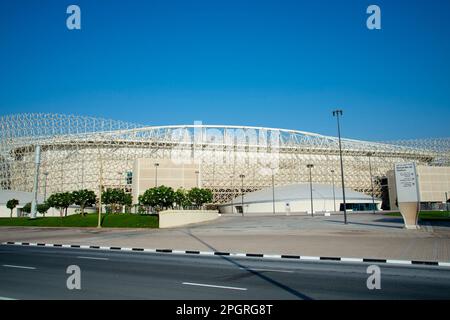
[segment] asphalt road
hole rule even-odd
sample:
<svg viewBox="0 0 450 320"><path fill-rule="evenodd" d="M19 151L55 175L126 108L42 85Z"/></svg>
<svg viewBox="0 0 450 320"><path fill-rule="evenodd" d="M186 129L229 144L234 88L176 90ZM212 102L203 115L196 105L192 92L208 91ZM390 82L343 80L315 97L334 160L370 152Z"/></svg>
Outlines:
<svg viewBox="0 0 450 320"><path fill-rule="evenodd" d="M368 291L366 283L369 276L366 271L369 264L357 264L330 262L312 262L286 261L249 258L214 257L126 252L103 251L76 249L10 246L0 246L0 299L167 299L194 300L198 299L215 300L344 299L450 299L450 269L425 266L403 266L381 265L381 290ZM81 290L67 290L66 282L69 276L66 272L69 265L78 265L81 270Z"/></svg>

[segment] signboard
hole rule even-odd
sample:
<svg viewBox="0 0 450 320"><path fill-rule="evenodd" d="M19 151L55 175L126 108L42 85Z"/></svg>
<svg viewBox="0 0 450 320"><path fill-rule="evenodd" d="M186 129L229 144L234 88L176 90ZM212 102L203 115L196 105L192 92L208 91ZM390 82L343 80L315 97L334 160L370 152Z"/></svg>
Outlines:
<svg viewBox="0 0 450 320"><path fill-rule="evenodd" d="M400 164L395 164L395 176L397 193L398 203L405 202L420 202L419 197L417 177L416 168L415 163L404 163Z"/></svg>

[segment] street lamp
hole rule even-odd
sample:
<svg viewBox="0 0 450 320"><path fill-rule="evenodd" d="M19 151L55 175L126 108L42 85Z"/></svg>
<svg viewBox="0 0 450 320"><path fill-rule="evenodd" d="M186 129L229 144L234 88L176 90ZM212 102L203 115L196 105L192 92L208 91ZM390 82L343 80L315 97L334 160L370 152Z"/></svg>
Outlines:
<svg viewBox="0 0 450 320"><path fill-rule="evenodd" d="M342 189L343 201L344 219L344 223L347 224L346 202L345 195L344 173L343 166L342 149L341 140L340 127L339 116L342 116L343 113L342 110L337 109L332 112L333 116L335 116L337 119L338 136L339 142L339 151L340 159L341 177Z"/></svg>
<svg viewBox="0 0 450 320"><path fill-rule="evenodd" d="M195 172L196 176L196 185L198 189L199 187L199 175L200 171L196 170Z"/></svg>
<svg viewBox="0 0 450 320"><path fill-rule="evenodd" d="M334 212L336 212L336 202L335 191L335 187L334 176L335 170L331 170L332 178L333 192L333 196Z"/></svg>
<svg viewBox="0 0 450 320"><path fill-rule="evenodd" d="M273 214L277 213L276 212L275 207L275 181L274 172L274 168L271 168L272 172L272 194L273 210Z"/></svg>
<svg viewBox="0 0 450 320"><path fill-rule="evenodd" d="M241 178L241 202L242 212L242 216L244 216L244 181L245 175L241 174L239 177Z"/></svg>
<svg viewBox="0 0 450 320"><path fill-rule="evenodd" d="M154 163L155 169L155 188L158 187L158 168L160 164L158 163Z"/></svg>
<svg viewBox="0 0 450 320"><path fill-rule="evenodd" d="M373 156L373 154L372 152L368 152L367 154L369 161L369 171L370 173L371 189L372 202L373 208L372 206L373 214L375 214L375 209L374 192L373 182L372 171L371 160L371 156Z"/></svg>
<svg viewBox="0 0 450 320"><path fill-rule="evenodd" d="M312 168L315 166L312 164L307 164L307 168L309 168L309 172L310 190L311 208L311 213L312 217L314 216L313 205L313 195L312 178Z"/></svg>
<svg viewBox="0 0 450 320"><path fill-rule="evenodd" d="M232 187L232 197L231 195L232 212L234 215L234 210L235 210L234 206L235 190L235 186L234 182L235 182L234 178L234 174L232 175L230 175Z"/></svg>
<svg viewBox="0 0 450 320"><path fill-rule="evenodd" d="M45 172L43 173L45 177L44 182L44 202L46 201L47 187L47 181L48 175L49 173L47 172Z"/></svg>
<svg viewBox="0 0 450 320"><path fill-rule="evenodd" d="M448 194L449 193L445 192L446 207L446 209L447 213L449 210L449 200L450 200L448 196Z"/></svg>
<svg viewBox="0 0 450 320"><path fill-rule="evenodd" d="M100 165L99 180L99 198L98 217L98 223L97 228L102 228L101 224L102 206L102 202L103 182L103 160L101 156L99 151L98 160Z"/></svg>

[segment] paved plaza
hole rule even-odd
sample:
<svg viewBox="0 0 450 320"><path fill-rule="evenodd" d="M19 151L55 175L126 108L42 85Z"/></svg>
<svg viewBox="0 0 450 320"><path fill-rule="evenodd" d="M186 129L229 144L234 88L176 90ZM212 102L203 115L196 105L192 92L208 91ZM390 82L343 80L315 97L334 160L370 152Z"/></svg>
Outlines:
<svg viewBox="0 0 450 320"><path fill-rule="evenodd" d="M172 229L106 229L84 228L36 228L0 227L0 242L12 241L89 245L132 247L184 250L217 251L275 254L289 254L313 256L334 256L343 257L443 261L450 261L450 222L421 223L421 230L403 230L402 219L378 214L350 214L348 218L349 224L343 225L343 215L321 216L314 217L306 216L260 216L256 217L224 216L213 222Z"/></svg>

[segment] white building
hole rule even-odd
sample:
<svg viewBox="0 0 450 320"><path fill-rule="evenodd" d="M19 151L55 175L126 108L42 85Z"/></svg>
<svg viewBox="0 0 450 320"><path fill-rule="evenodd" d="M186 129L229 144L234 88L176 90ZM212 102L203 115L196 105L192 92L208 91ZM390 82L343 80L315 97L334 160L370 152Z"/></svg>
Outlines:
<svg viewBox="0 0 450 320"><path fill-rule="evenodd" d="M0 217L10 217L11 213L10 209L6 207L7 202L12 199L15 199L19 201L19 203L15 209L13 209L13 217L23 216L21 210L27 203L31 203L34 195L30 192L15 191L7 190L0 190ZM43 202L43 196L38 194L38 202L41 203Z"/></svg>
<svg viewBox="0 0 450 320"><path fill-rule="evenodd" d="M311 214L311 197L310 184L306 183L302 184L294 184L265 189L254 192L248 193L233 199L233 201L219 206L220 213L242 213L242 203L244 208L244 214L250 214L273 213L275 207L276 214ZM312 193L314 213L333 212L343 210L343 202L342 189L331 185L313 183ZM348 211L371 211L374 209L372 197L346 188L346 207ZM377 211L381 204L381 200L374 197L375 209Z"/></svg>

